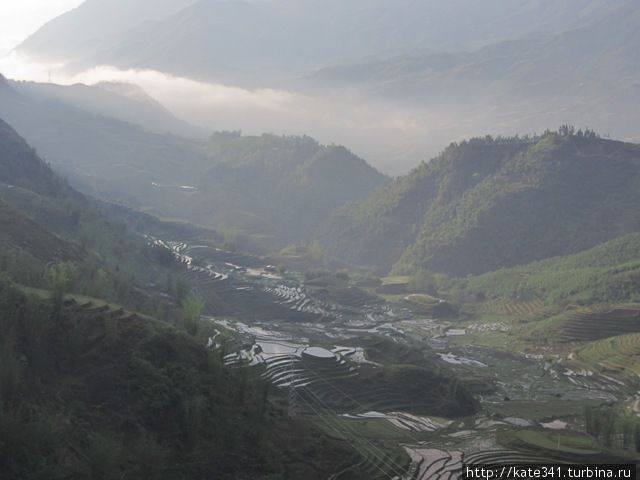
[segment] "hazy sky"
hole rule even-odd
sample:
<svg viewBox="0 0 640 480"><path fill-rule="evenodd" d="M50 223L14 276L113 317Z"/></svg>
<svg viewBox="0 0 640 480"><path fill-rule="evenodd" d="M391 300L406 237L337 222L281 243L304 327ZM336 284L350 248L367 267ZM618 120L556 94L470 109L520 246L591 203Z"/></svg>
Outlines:
<svg viewBox="0 0 640 480"><path fill-rule="evenodd" d="M49 20L81 4L85 0L0 0L0 55L8 51Z"/></svg>

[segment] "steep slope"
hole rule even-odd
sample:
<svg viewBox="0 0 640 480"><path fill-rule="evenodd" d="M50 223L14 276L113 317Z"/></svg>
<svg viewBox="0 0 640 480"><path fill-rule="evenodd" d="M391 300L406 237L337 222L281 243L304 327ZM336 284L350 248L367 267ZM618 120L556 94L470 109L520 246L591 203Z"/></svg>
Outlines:
<svg viewBox="0 0 640 480"><path fill-rule="evenodd" d="M85 255L80 248L55 236L28 218L21 212L0 199L0 250L13 249L17 248L26 252L40 262L45 264L49 262L62 262L78 260Z"/></svg>
<svg viewBox="0 0 640 480"><path fill-rule="evenodd" d="M86 193L144 204L145 197L153 198L153 183L164 183L168 177L180 185L188 185L207 160L197 142L170 135L153 134L134 125L73 106L38 94L32 95L30 89L19 91L6 81L0 88L0 107L3 117L60 172L68 178L75 187Z"/></svg>
<svg viewBox="0 0 640 480"><path fill-rule="evenodd" d="M52 196L59 196L72 192L51 170L48 166L43 163L37 155L34 149L27 144L10 125L0 119L0 182L5 184L23 187L43 195Z"/></svg>
<svg viewBox="0 0 640 480"><path fill-rule="evenodd" d="M8 273L17 282L30 287L49 288L52 274L64 277L68 288L72 288L75 293L102 298L165 318L176 308L162 298L151 298L155 294L144 287L171 273L171 265L166 263L139 233L132 229L138 225L155 225L154 229L162 229L162 222L147 220L140 215L132 221L126 213L80 194L59 177L35 154L34 150L7 124L0 119L0 270ZM176 227L168 226L169 231Z"/></svg>
<svg viewBox="0 0 640 480"><path fill-rule="evenodd" d="M273 0L258 2L201 0L154 23L142 23L143 15L129 15L123 4L112 5L108 19L115 13L132 18L126 22L132 28L116 36L113 27L105 31L100 13L107 2L94 0L77 10L50 23L20 46L22 51L51 60L72 61L76 69L106 64L124 67L145 67L199 78L257 81L256 74L264 81L264 77L287 78L290 74L359 59L429 51L447 51L474 48L525 35L561 32L609 9L611 3L600 0L574 0L558 3L551 0L531 0L516 3L505 0L473 1L353 0L347 2L336 0ZM88 46L82 43L87 29L94 24L98 27ZM148 2L139 1L126 3L143 12ZM162 3L157 18L168 12ZM80 34L71 34L78 26Z"/></svg>
<svg viewBox="0 0 640 480"><path fill-rule="evenodd" d="M216 205L218 209L210 212L227 225L270 234L291 241L309 238L319 223L328 218L332 211L350 201L363 198L376 188L386 183L389 179L343 147L323 146L309 137L279 137L272 135L264 135L260 137L245 137L238 134L219 134L213 136L207 148L213 164L200 178L198 185L201 197L198 202L201 206Z"/></svg>
<svg viewBox="0 0 640 480"><path fill-rule="evenodd" d="M323 479L352 463L352 451L346 442L328 436L306 419L290 419L280 406L272 404L267 385L247 370L226 368L220 354L203 348L203 339L195 338L166 323L105 304L52 297L46 299L27 295L2 274L0 278L0 348L2 353L0 393L0 469L4 480L20 480L40 478L114 479L131 478L166 480L180 478L199 479L210 478L212 471L217 479L253 478L257 479L284 478L285 473L296 478ZM372 478L358 475L354 479Z"/></svg>
<svg viewBox="0 0 640 480"><path fill-rule="evenodd" d="M569 128L558 133L550 133L530 139L478 139L451 146L439 157L358 204L340 210L318 233L329 252L350 262L403 272L425 269L459 275L485 272L508 266L580 251L629 232L640 230L640 219L635 206L640 198L640 146L601 139L590 133L574 135Z"/></svg>
<svg viewBox="0 0 640 480"><path fill-rule="evenodd" d="M17 92L38 100L42 102L55 102L66 105L98 115L109 117L139 126L150 132L163 134L170 133L187 137L206 137L205 131L177 118L161 104L149 96L141 88L131 84L111 82L105 82L90 86L79 84L68 86L30 82L10 82L10 86Z"/></svg>

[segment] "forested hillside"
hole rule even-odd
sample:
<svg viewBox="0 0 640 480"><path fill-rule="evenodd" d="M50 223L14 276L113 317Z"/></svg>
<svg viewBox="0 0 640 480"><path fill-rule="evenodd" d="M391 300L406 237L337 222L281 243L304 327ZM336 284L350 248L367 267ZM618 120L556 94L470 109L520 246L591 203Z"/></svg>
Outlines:
<svg viewBox="0 0 640 480"><path fill-rule="evenodd" d="M578 252L608 240L640 229L640 221L636 206L640 198L640 146L598 138L593 132L576 132L570 127L564 127L558 132L549 132L539 137L502 139L482 138L451 145L438 157L361 202L341 209L319 232L328 252L354 264L363 264L397 272L413 272L423 269L457 275L475 274L555 256Z"/></svg>
<svg viewBox="0 0 640 480"><path fill-rule="evenodd" d="M266 134L259 137L242 136L238 133L214 133L206 149L212 162L196 183L199 193L188 210L195 216L210 215L213 223L220 223L243 230L265 233L285 241L310 240L318 224L328 218L332 211L350 201L366 197L369 193L390 180L347 149L339 146L324 146L309 137L282 137Z"/></svg>
<svg viewBox="0 0 640 480"><path fill-rule="evenodd" d="M114 103L111 110L101 107L106 100L93 91L77 86L66 89L37 84L16 84L5 81L0 83L0 107L5 118L60 172L68 177L72 185L85 193L166 217L181 218L209 227L224 227L232 231L270 238L269 243L281 246L290 242L307 240L317 225L328 218L332 211L350 201L362 199L377 187L387 182L388 178L343 147L322 145L308 137L266 135L245 137L238 132L214 133L208 141L188 139L173 135L152 133L139 126L115 118L123 115ZM96 100L85 106L82 98L88 97Z"/></svg>

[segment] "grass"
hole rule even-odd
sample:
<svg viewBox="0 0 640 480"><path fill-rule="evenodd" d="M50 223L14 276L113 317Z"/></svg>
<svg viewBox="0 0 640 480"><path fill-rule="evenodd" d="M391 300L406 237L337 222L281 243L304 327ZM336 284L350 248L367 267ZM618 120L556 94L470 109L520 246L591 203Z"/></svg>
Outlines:
<svg viewBox="0 0 640 480"><path fill-rule="evenodd" d="M467 279L465 289L471 295L480 295L492 300L530 303L544 299L546 304L578 303L585 304L601 302L623 302L640 300L637 287L640 276L640 234L630 234L604 243L581 253L534 262L521 266L499 270Z"/></svg>

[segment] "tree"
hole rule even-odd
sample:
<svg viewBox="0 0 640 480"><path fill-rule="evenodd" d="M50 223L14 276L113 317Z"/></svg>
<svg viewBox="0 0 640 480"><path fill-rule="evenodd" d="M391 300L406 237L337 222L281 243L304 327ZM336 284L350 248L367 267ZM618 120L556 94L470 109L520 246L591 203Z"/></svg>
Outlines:
<svg viewBox="0 0 640 480"><path fill-rule="evenodd" d="M70 288L73 271L73 266L66 263L60 263L49 267L46 274L48 285L51 291L51 295L50 299L52 304L52 316L55 320L60 318L64 297L69 288Z"/></svg>
<svg viewBox="0 0 640 480"><path fill-rule="evenodd" d="M201 299L190 295L183 303L183 328L191 335L195 335L198 331L198 322L204 310L205 304Z"/></svg>

